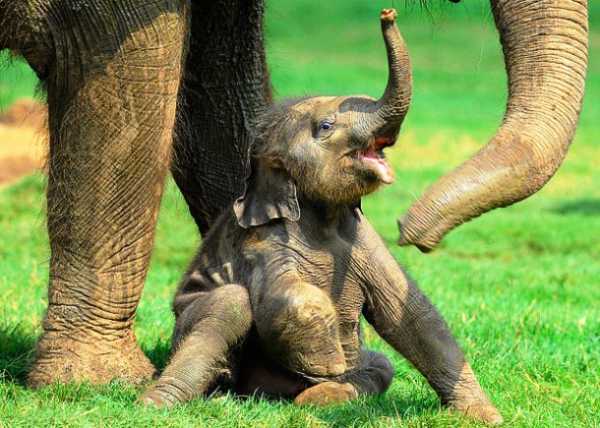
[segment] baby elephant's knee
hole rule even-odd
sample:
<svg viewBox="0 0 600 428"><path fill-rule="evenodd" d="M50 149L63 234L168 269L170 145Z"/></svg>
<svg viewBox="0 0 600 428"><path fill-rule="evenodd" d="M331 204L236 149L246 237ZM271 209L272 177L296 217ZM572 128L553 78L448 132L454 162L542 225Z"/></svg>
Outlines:
<svg viewBox="0 0 600 428"><path fill-rule="evenodd" d="M248 292L246 288L237 284L229 284L227 285L221 286L212 291L210 299L214 304L226 308L237 308L240 310L250 310L250 301Z"/></svg>
<svg viewBox="0 0 600 428"><path fill-rule="evenodd" d="M252 312L248 293L246 288L236 284L229 284L217 288L192 302L186 308L177 318L173 339L173 349L177 348L182 339L195 329L205 329L209 327L214 330L218 330L226 341L234 341L245 334L250 328L252 323Z"/></svg>
<svg viewBox="0 0 600 428"><path fill-rule="evenodd" d="M324 334L337 334L337 315L330 298L318 289L318 293L294 296L288 300L288 305L285 312L288 319L294 326L298 330L297 334L302 336L309 337L315 334L319 335Z"/></svg>
<svg viewBox="0 0 600 428"><path fill-rule="evenodd" d="M315 339L330 334L337 335L337 315L329 296L315 286L299 284L286 292L273 293L265 297L261 303L261 307L256 320L259 330L264 336L294 342L304 339Z"/></svg>
<svg viewBox="0 0 600 428"><path fill-rule="evenodd" d="M246 288L236 284L229 284L220 287L211 292L207 304L210 308L210 316L215 319L223 325L225 329L229 329L236 332L248 329L252 322L252 312L248 293Z"/></svg>
<svg viewBox="0 0 600 428"><path fill-rule="evenodd" d="M346 369L345 357L339 338L337 315L334 307L329 297L321 290L310 285L305 286L299 285L290 293L278 296L274 295L265 300L261 313L255 316L257 326L261 339L272 353L289 368L308 374L322 376L329 376L342 374Z"/></svg>

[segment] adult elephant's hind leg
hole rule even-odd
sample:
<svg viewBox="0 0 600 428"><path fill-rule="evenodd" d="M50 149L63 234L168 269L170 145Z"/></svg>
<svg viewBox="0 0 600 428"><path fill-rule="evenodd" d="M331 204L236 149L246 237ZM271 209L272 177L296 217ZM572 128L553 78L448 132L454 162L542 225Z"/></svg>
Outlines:
<svg viewBox="0 0 600 428"><path fill-rule="evenodd" d="M205 234L221 212L229 206L244 191L244 180L247 173L248 149L257 114L271 103L270 84L265 57L263 37L263 0L223 0L219 1L193 1L191 7L192 11L190 44L180 94L172 173L188 204L191 212L201 232Z"/></svg>
<svg viewBox="0 0 600 428"><path fill-rule="evenodd" d="M99 1L79 2L78 7L70 7L71 2L52 2L54 8L47 18L52 32L55 56L47 81L49 106L50 152L48 195L48 227L51 249L48 307L34 365L30 371L29 385L39 386L53 382L86 381L104 383L116 378L138 381L152 375L154 368L137 345L132 327L137 306L146 276L165 175L168 170L177 96L187 23L187 7L185 1L152 1L133 0L126 2Z"/></svg>
<svg viewBox="0 0 600 428"><path fill-rule="evenodd" d="M232 353L237 346L243 343L252 325L252 315L247 289L234 283L220 287L202 296L189 305L178 317L173 341L175 352L169 364L157 382L141 399L142 403L161 407L187 401L204 393L222 377L230 377L232 368Z"/></svg>

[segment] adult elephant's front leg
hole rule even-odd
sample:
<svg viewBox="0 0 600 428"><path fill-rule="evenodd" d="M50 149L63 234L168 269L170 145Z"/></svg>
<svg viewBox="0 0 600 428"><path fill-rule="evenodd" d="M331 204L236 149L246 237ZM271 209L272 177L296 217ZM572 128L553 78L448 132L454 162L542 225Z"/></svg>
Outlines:
<svg viewBox="0 0 600 428"><path fill-rule="evenodd" d="M55 381L62 382L84 380L99 383L119 378L135 381L149 377L155 370L137 345L132 327L148 266L164 179L169 163L176 102L187 23L187 3L183 1L142 1L115 2L106 0L90 2L52 2L56 6L47 15L56 52L47 81L50 130L50 155L48 197L48 228L51 246L49 305L37 351L37 357L29 376L29 385L38 386Z"/></svg>
<svg viewBox="0 0 600 428"><path fill-rule="evenodd" d="M232 201L243 192L244 179L247 172L248 148L255 119L258 112L271 102L270 83L266 64L263 37L263 22L264 0L220 0L216 1L192 1L191 36L189 50L185 66L179 103L175 137L174 161L172 169L173 175L189 206L190 211L202 233L206 232L221 212L231 205Z"/></svg>

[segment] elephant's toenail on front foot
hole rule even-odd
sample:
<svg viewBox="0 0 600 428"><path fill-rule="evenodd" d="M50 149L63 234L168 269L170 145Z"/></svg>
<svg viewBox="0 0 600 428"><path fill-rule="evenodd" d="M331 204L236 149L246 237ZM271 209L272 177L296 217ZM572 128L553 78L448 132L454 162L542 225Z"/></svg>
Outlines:
<svg viewBox="0 0 600 428"><path fill-rule="evenodd" d="M164 408L171 407L173 403L167 399L155 389L151 389L143 394L142 396L138 398L137 403L145 407L152 408Z"/></svg>
<svg viewBox="0 0 600 428"><path fill-rule="evenodd" d="M503 423L503 419L500 413L493 405L488 402L484 402L480 403L474 403L461 406L452 406L453 409L472 419L483 423L490 426L498 426Z"/></svg>

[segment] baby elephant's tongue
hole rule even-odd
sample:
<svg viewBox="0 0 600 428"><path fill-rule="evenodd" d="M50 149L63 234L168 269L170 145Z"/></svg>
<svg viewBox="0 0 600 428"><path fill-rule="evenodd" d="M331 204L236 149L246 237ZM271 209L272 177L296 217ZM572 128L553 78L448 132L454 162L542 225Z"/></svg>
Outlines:
<svg viewBox="0 0 600 428"><path fill-rule="evenodd" d="M391 168L385 159L378 154L373 148L369 148L369 149L365 151L362 157L363 161L364 162L369 165L369 167L373 169L379 177L381 181L387 184L391 184L394 180L394 176L393 172Z"/></svg>

